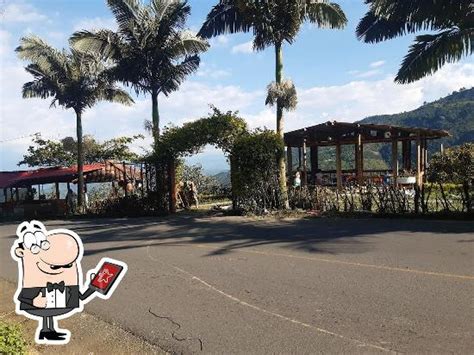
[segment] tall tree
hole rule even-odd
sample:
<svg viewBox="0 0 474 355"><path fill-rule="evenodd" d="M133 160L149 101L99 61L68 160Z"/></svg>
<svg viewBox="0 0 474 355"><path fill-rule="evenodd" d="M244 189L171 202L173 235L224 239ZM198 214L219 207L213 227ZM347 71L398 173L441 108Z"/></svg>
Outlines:
<svg viewBox="0 0 474 355"><path fill-rule="evenodd" d="M108 6L115 17L118 27L117 33L106 29L94 31L85 30L74 33L71 39L76 48L105 56L114 60L117 64L114 70L114 77L125 84L132 87L136 93L147 93L151 95L152 105L152 132L156 142L160 132L160 119L158 105L158 97L161 93L166 96L178 89L180 85L188 75L196 71L200 63L199 54L207 50L208 42L185 29L185 24L190 12L190 7L186 1L176 0L151 0L149 5L145 5L139 0L107 0Z"/></svg>
<svg viewBox="0 0 474 355"><path fill-rule="evenodd" d="M22 93L24 98L52 98L51 107L58 105L75 111L76 117L77 155L78 185L78 205L83 206L84 181L83 172L83 150L82 115L84 111L102 100L130 105L133 101L127 93L118 87L111 81L105 64L98 57L75 50L58 50L52 47L37 36L28 36L21 39L20 46L15 49L21 59L31 62L24 69L33 76L33 81L28 82L23 85Z"/></svg>
<svg viewBox="0 0 474 355"><path fill-rule="evenodd" d="M329 28L343 28L347 22L346 16L339 5L325 0L221 0L212 8L199 32L202 37L208 38L227 33L248 32L252 31L254 36L253 45L254 49L259 51L271 46L275 48L275 82L269 85L268 89L267 104L276 103L276 131L283 140L284 121L283 109L292 109L296 104L296 91L292 82L283 78L283 56L282 47L284 43L293 44L302 25L306 20L320 27ZM280 188L285 206L288 207L288 202L286 182L286 172L284 152L282 150L279 160L279 174Z"/></svg>
<svg viewBox="0 0 474 355"><path fill-rule="evenodd" d="M402 1L380 0L366 0L369 10L359 23L356 32L358 38L368 43L376 43L407 34L427 30L435 33L430 34L418 35L415 39L403 61L395 79L398 83L410 83L433 73L439 69L446 63L459 61L463 56L474 54L474 5L472 0L418 0Z"/></svg>

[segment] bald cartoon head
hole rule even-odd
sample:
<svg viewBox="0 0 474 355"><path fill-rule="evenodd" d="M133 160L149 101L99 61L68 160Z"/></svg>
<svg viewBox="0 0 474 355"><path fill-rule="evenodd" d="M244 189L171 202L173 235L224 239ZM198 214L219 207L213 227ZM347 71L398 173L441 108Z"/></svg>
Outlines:
<svg viewBox="0 0 474 355"><path fill-rule="evenodd" d="M12 253L17 260L22 263L22 287L39 287L44 286L47 282L56 283L63 281L67 285L77 285L79 281L79 275L78 264L83 255L82 242L74 232L66 230L54 230L47 232L42 223L37 221L24 222L18 226L17 231L18 239L12 249Z"/></svg>

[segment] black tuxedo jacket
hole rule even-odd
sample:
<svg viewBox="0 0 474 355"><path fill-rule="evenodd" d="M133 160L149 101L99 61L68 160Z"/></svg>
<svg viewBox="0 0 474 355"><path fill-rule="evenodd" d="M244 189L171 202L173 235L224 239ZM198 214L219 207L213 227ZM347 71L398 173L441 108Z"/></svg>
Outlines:
<svg viewBox="0 0 474 355"><path fill-rule="evenodd" d="M18 299L20 302L20 309L25 311L30 310L35 310L44 309L33 306L33 299L37 297L41 292L44 297L46 294L46 287L34 287L32 288L23 288L19 294ZM76 285L72 286L65 286L66 298L66 308L73 309L79 307L79 300L84 300L90 296L94 291L89 288L84 293L80 293L79 286Z"/></svg>

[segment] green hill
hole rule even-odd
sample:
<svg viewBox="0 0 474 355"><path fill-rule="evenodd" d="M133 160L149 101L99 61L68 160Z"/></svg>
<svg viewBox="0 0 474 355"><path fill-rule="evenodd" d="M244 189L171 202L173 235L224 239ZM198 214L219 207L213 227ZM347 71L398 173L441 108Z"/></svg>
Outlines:
<svg viewBox="0 0 474 355"><path fill-rule="evenodd" d="M368 117L358 122L363 123L386 124L404 126L447 130L452 136L438 141L446 146L459 145L468 142L474 141L474 87L470 89L463 89L454 92L450 95L433 102L424 104L424 105L412 111L389 115L380 115Z"/></svg>

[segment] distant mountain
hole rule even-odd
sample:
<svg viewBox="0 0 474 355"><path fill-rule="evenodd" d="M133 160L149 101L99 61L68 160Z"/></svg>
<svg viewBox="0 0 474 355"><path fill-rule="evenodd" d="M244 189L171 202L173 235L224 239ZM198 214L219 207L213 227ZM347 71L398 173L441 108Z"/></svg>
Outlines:
<svg viewBox="0 0 474 355"><path fill-rule="evenodd" d="M230 187L231 183L230 176L230 171L224 171L212 176L214 178L219 182L219 184L223 186L224 187Z"/></svg>
<svg viewBox="0 0 474 355"><path fill-rule="evenodd" d="M426 103L422 106L412 111L389 115L380 115L368 117L360 121L360 123L386 124L393 125L447 130L452 136L438 141L446 146L459 145L468 142L474 141L474 87L470 89L463 89L454 92L450 95L430 103Z"/></svg>
<svg viewBox="0 0 474 355"><path fill-rule="evenodd" d="M368 117L358 122L361 123L386 124L391 125L423 128L440 129L448 131L452 136L440 139L428 144L428 148L430 155L439 151L441 142L446 147L460 145L464 143L474 141L474 87L469 89L462 89L436 101L430 103L426 103L422 106L412 111L389 115L380 115ZM368 163L373 166L390 166L391 154L391 148L389 144L374 144L366 147Z"/></svg>

